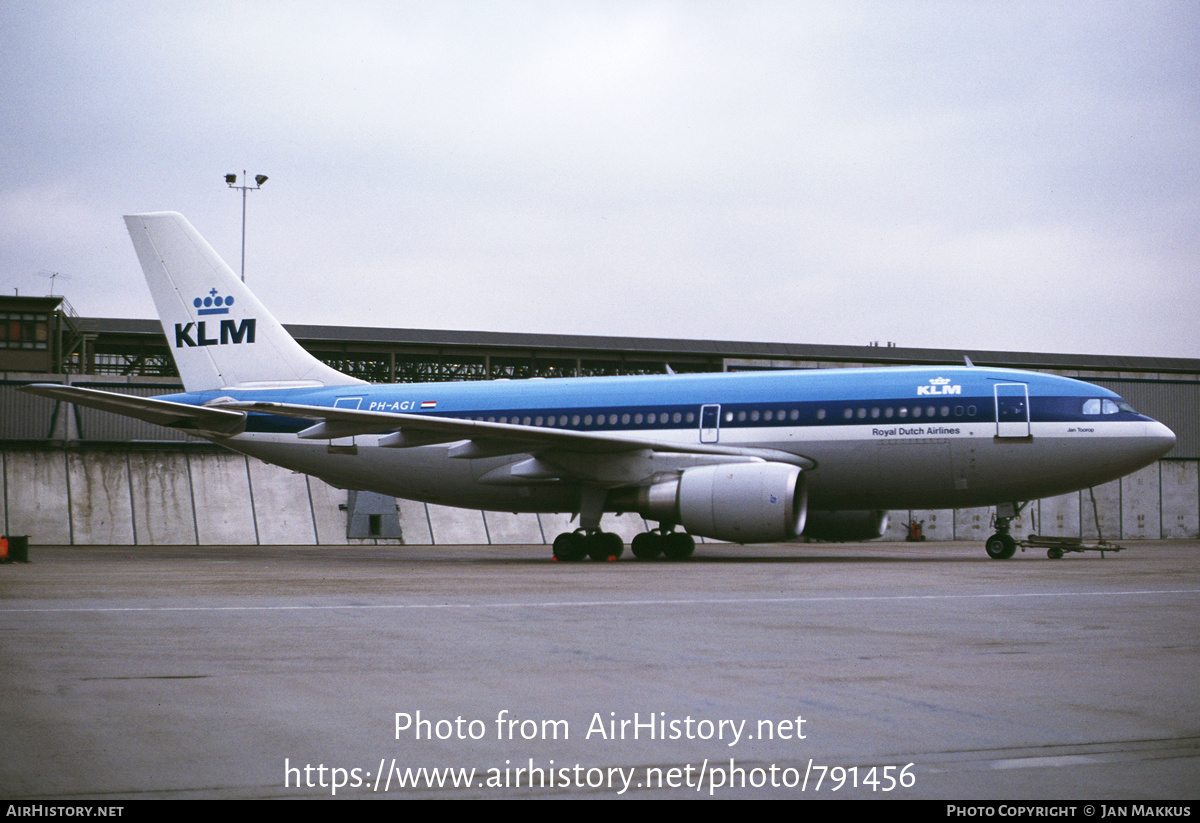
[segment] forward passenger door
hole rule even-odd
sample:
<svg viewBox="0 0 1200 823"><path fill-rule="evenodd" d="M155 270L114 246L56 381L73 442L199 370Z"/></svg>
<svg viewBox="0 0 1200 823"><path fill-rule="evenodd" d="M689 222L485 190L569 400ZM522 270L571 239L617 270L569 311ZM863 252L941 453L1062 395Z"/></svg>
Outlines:
<svg viewBox="0 0 1200 823"><path fill-rule="evenodd" d="M1016 438L1026 438L1031 436L1030 413L1028 390L1028 383L996 383L994 389L996 420L996 437L1009 439Z"/></svg>

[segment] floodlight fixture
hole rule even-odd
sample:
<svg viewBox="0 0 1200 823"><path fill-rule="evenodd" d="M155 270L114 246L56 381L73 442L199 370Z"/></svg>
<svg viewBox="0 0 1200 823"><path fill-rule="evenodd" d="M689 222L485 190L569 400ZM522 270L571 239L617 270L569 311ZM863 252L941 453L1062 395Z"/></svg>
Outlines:
<svg viewBox="0 0 1200 823"><path fill-rule="evenodd" d="M241 279L244 283L245 277L245 248L246 226L246 193L251 190L258 190L269 178L265 175L259 174L255 176L256 186L250 186L244 184L240 186L236 185L238 175L231 173L225 175L225 181L229 188L241 190L243 195L242 224L242 246ZM243 181L248 177L243 170Z"/></svg>

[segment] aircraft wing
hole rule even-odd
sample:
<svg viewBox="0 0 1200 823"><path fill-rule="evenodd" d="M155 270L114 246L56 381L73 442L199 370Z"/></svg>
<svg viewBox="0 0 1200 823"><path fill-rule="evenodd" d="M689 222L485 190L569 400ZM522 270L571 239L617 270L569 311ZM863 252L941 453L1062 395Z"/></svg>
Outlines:
<svg viewBox="0 0 1200 823"><path fill-rule="evenodd" d="M163 400L58 384L30 384L19 388L24 392L131 417L172 428L228 436L237 434L244 430L246 415L242 412L205 406L195 406Z"/></svg>
<svg viewBox="0 0 1200 823"><path fill-rule="evenodd" d="M484 482L522 482L555 479L566 476L616 482L655 471L669 471L693 465L733 462L761 461L782 462L812 470L816 464L808 458L780 450L677 442L599 432L583 432L566 429L480 421L425 414L392 413L270 402L245 402L232 400L215 402L212 407L225 410L314 420L314 425L298 433L302 439L331 439L366 434L382 434L379 446L401 448L449 443L449 457L476 458L529 453L536 457Z"/></svg>

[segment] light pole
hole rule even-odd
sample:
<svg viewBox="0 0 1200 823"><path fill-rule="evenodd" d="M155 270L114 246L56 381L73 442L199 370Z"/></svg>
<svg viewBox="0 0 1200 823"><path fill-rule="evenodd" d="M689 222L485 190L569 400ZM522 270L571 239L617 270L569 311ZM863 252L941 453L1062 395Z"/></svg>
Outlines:
<svg viewBox="0 0 1200 823"><path fill-rule="evenodd" d="M241 279L244 283L245 244L246 226L246 193L250 190L258 190L269 178L265 175L259 174L255 176L256 186L249 186L245 184L247 172L243 171L243 186L236 185L237 175L232 173L224 175L227 186L232 189L240 189L243 193L242 228L241 271Z"/></svg>

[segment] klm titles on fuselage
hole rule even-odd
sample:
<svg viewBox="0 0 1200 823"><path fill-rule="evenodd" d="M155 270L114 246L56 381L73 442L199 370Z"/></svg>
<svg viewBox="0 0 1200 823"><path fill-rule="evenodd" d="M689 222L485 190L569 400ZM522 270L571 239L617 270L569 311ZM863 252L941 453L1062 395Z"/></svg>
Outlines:
<svg viewBox="0 0 1200 823"><path fill-rule="evenodd" d="M204 320L182 324L175 324L175 348L248 343L255 343L255 318L245 318L239 322L229 319L222 319L214 336L210 337ZM234 302L234 297L221 297L214 287L207 297L198 297L193 300L193 305L199 315L217 315L229 313L229 308Z"/></svg>
<svg viewBox="0 0 1200 823"><path fill-rule="evenodd" d="M942 396L961 395L962 391L962 385L950 385L950 380L946 378L931 378L928 385L917 386L917 396Z"/></svg>

